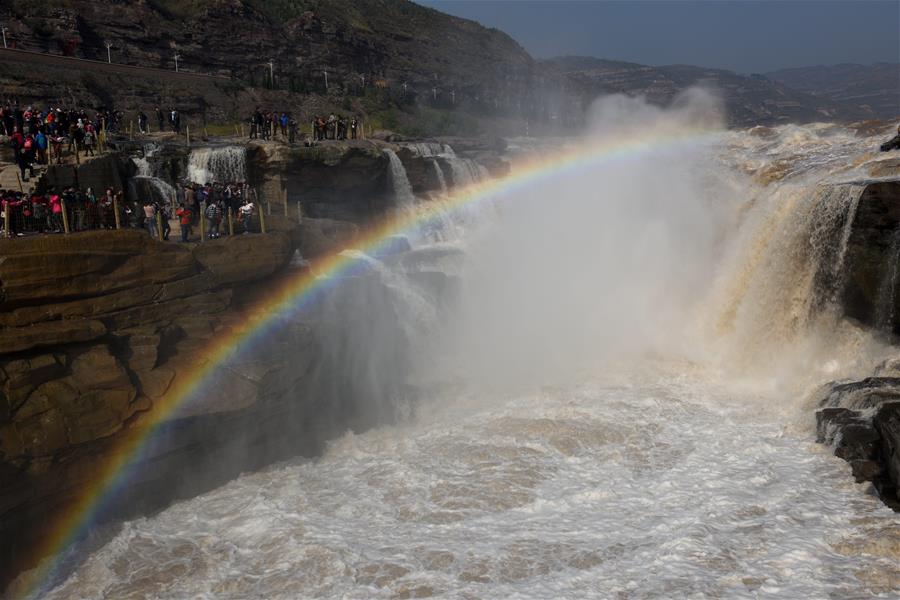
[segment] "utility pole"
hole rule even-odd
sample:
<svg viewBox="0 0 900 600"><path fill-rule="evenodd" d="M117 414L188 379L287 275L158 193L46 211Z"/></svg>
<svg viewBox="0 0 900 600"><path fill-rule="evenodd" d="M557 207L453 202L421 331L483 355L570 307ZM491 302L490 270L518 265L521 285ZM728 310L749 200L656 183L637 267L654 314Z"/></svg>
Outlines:
<svg viewBox="0 0 900 600"><path fill-rule="evenodd" d="M108 63L111 64L111 51L112 43L110 42L106 42L105 45L107 50L108 56Z"/></svg>
<svg viewBox="0 0 900 600"><path fill-rule="evenodd" d="M270 68L270 86L273 90L274 88L274 61L272 58L268 63L268 64Z"/></svg>
<svg viewBox="0 0 900 600"><path fill-rule="evenodd" d="M3 27L0 27L0 31L2 31L2 34L3 46L5 50L7 47L6 33L9 29L5 26L1 26Z"/></svg>

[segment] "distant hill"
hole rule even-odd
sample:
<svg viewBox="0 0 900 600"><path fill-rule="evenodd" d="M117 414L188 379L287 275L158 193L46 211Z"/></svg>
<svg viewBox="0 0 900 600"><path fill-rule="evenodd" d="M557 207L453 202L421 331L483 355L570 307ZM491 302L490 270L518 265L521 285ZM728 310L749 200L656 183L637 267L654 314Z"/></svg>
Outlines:
<svg viewBox="0 0 900 600"><path fill-rule="evenodd" d="M271 88L269 60L273 62L276 89L339 99L349 96L360 98L354 110L376 111L398 105L415 103L446 110L466 109L473 113L500 116L515 113L535 120L548 119L564 85L562 76L536 61L505 33L404 0L144 0L140 1L44 0L37 2L13 1L0 3L0 21L8 27L7 38L16 48L107 61L106 43L111 43L113 62L173 70L176 51L181 71L221 75L251 87ZM107 90L113 99L122 90Z"/></svg>
<svg viewBox="0 0 900 600"><path fill-rule="evenodd" d="M879 63L871 65L846 64L787 69L766 73L768 78L816 97L821 103L824 110L834 109L841 118L864 119L900 119L900 63Z"/></svg>
<svg viewBox="0 0 900 600"><path fill-rule="evenodd" d="M820 109L818 100L809 94L794 90L783 84L761 75L744 76L730 71L682 65L656 67L632 63L577 56L551 58L545 62L558 69L580 85L585 93L596 95L611 93L621 93L644 96L652 103L663 105L668 104L676 94L692 86L706 84L716 88L722 93L731 126L747 126L785 122L807 122L834 117Z"/></svg>

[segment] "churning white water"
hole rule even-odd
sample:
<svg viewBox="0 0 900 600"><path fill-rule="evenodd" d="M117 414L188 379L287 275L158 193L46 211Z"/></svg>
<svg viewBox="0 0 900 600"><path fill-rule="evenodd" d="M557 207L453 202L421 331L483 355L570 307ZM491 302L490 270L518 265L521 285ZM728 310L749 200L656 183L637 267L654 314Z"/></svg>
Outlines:
<svg viewBox="0 0 900 600"><path fill-rule="evenodd" d="M829 598L896 597L900 590L900 519L866 489L853 483L849 466L812 441L807 391L827 380L864 372L888 351L865 332L839 320L831 304L846 229L856 209L852 186L821 187L821 180L840 181L831 157L845 155L856 165L865 150L857 137L829 129L827 142L816 142L816 129L781 128L763 142L752 132L721 133L652 148L654 138L694 127L717 107L711 99L694 93L667 112L621 97L597 106L595 134L646 138L648 150L563 177L551 177L512 198L500 197L458 244L419 248L378 268L411 301L405 304L406 335L415 342L414 384L423 395L417 413L409 421L335 439L321 458L279 464L146 518L129 521L47 597L272 598ZM459 284L452 309L425 310L433 299L416 287L417 275L438 271ZM761 171L780 156L790 156L790 166L776 174Z"/></svg>

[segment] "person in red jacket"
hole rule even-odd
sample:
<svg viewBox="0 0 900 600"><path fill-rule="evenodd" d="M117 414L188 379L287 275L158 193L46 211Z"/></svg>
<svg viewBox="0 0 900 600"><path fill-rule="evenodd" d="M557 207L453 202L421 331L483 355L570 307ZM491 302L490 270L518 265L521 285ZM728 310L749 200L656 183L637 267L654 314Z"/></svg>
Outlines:
<svg viewBox="0 0 900 600"><path fill-rule="evenodd" d="M191 232L191 227L193 216L191 210L182 203L176 213L180 220L181 232L181 242L188 242L188 238Z"/></svg>

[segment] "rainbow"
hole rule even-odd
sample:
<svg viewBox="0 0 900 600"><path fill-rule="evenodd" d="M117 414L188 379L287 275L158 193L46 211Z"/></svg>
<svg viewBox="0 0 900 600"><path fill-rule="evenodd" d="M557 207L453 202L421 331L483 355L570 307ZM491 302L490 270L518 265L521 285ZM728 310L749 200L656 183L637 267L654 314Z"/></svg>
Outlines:
<svg viewBox="0 0 900 600"><path fill-rule="evenodd" d="M18 586L26 598L38 597L48 592L61 572L67 550L97 522L104 506L126 486L139 465L142 453L155 431L206 389L218 367L237 354L252 349L284 319L309 307L323 290L339 281L339 276L348 273L359 260L350 253L337 253L313 262L311 268L283 280L251 308L246 327L222 339L214 340L204 351L194 370L180 375L163 398L157 401L146 418L139 424L122 432L104 464L98 469L93 484L64 511L52 518L48 528L48 534L35 550L35 558L47 557L25 576L24 585ZM403 212L378 223L357 237L355 246L365 252L376 254L393 236L413 231L447 214L500 195L509 197L549 177L562 177L604 164L638 158L652 150L673 150L711 138L716 132L710 129L684 129L664 134L648 133L613 139L588 140L550 159L523 163L508 176L473 185L457 191L442 202L421 204L416 211Z"/></svg>

